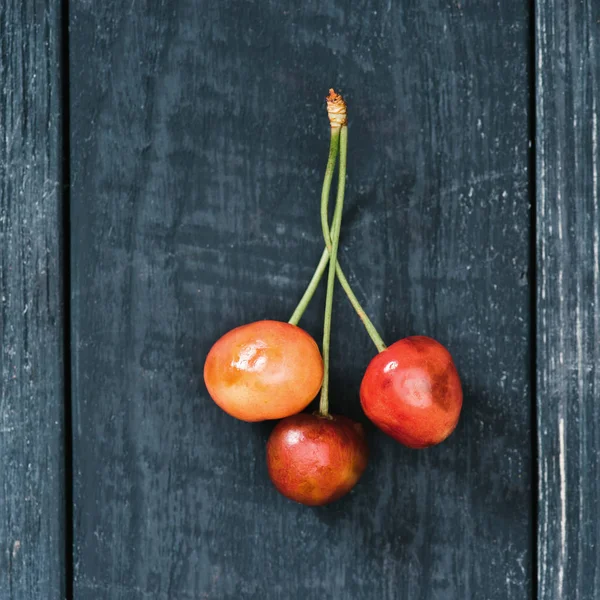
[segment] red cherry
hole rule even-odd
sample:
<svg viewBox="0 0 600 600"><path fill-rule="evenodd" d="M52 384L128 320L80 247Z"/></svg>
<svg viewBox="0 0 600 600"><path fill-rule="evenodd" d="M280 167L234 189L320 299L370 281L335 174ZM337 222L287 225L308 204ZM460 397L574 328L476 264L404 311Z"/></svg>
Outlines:
<svg viewBox="0 0 600 600"><path fill-rule="evenodd" d="M314 506L323 505L339 499L352 489L366 468L368 457L368 449L362 425L342 416L323 417L318 415L302 413L283 420L275 427L268 441L267 448L267 464L270 477L278 491L288 498L305 505Z"/></svg>
<svg viewBox="0 0 600 600"><path fill-rule="evenodd" d="M323 362L318 346L312 337L299 327L284 322L264 320L248 324L229 331L214 344L206 359L204 369L204 380L209 393L217 405L229 414L244 421L257 421L282 418L302 411L314 398L320 390L323 377Z"/></svg>
<svg viewBox="0 0 600 600"><path fill-rule="evenodd" d="M362 407L368 417L383 431L406 446L413 448L423 448L440 443L450 435L458 423L463 398L460 380L452 358L447 349L434 339L422 335L405 338L393 344L373 358L366 371L361 384L360 393Z"/></svg>

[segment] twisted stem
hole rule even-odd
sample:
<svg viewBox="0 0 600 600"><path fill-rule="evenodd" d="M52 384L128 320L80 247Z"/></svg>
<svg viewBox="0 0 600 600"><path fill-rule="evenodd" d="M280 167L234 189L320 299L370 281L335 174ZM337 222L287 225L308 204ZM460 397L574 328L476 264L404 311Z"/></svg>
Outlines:
<svg viewBox="0 0 600 600"><path fill-rule="evenodd" d="M328 217L329 195L340 144L341 129L338 123L332 122L329 155L321 193L321 222L324 241L326 246L313 275L301 299L288 322L297 325L313 297L327 266L332 249L332 233L329 226ZM337 259L335 265L335 271L338 279L353 307L379 352L386 349L385 343L355 295ZM334 118L340 122L345 121L345 104L343 104L343 114L336 114ZM329 115L331 121L332 117L331 111ZM328 105L328 111L332 107ZM347 127L345 135L347 136Z"/></svg>
<svg viewBox="0 0 600 600"><path fill-rule="evenodd" d="M338 181L337 195L331 233L331 244L325 308L323 339L322 347L324 366L324 375L320 399L319 414L325 417L329 416L328 408L330 365L330 351L333 299L335 285L337 256L341 227L345 189L347 153L347 125L340 127L340 143Z"/></svg>
<svg viewBox="0 0 600 600"><path fill-rule="evenodd" d="M290 324L297 325L311 300L325 271L329 258L329 250L326 248L323 253L311 280L308 285L301 299L289 320ZM338 155L340 135L340 130L331 128L331 133L329 153L321 194L321 205L328 205L331 185Z"/></svg>

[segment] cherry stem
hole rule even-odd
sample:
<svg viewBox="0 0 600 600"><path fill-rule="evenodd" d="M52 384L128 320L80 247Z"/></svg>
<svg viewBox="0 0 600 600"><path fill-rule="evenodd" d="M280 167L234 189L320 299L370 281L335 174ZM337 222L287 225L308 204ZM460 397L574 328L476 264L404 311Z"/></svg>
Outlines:
<svg viewBox="0 0 600 600"><path fill-rule="evenodd" d="M322 350L324 365L324 374L320 399L319 414L324 417L329 416L328 408L330 360L330 348L333 302L336 274L337 252L338 252L342 218L345 188L347 153L347 141L348 133L347 126L343 125L340 129L339 136L340 141L338 181L337 195L331 231L331 248L329 252L330 256L325 307ZM332 138L336 135L332 127Z"/></svg>
<svg viewBox="0 0 600 600"><path fill-rule="evenodd" d="M379 352L386 350L386 346L382 338L358 300L351 287L338 261L336 259L335 268L338 279L354 309L362 322L370 337ZM328 221L328 204L322 202L321 207L321 220L323 235L327 250L331 255L332 247L332 232L330 232Z"/></svg>
<svg viewBox="0 0 600 600"><path fill-rule="evenodd" d="M320 260L310 281L301 299L288 322L293 325L297 325L313 297L326 269L329 259L329 252L327 248L325 248L321 256Z"/></svg>
<svg viewBox="0 0 600 600"><path fill-rule="evenodd" d="M311 279L301 299L289 320L290 324L297 325L313 297L328 264L331 248L331 234L328 221L328 210L330 190L339 148L340 128L331 128L331 137L328 161L323 183L321 197L321 221L324 239L326 247ZM341 285L377 349L380 353L386 349L385 343L355 295L338 261L336 261L336 274Z"/></svg>
<svg viewBox="0 0 600 600"><path fill-rule="evenodd" d="M326 269L329 259L329 250L326 248L323 253L315 271L301 299L289 320L290 324L297 325L310 302ZM339 128L335 129L332 128L328 160L323 183L321 197L321 204L328 206L330 190L338 154L340 133Z"/></svg>

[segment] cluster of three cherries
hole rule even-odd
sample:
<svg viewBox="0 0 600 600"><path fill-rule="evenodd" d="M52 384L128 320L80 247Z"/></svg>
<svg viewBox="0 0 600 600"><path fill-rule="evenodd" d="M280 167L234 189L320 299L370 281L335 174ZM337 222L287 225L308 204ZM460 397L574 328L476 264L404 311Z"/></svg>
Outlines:
<svg viewBox="0 0 600 600"><path fill-rule="evenodd" d="M326 248L309 284L289 323L267 320L252 323L230 330L214 344L205 361L204 378L207 389L216 404L233 417L250 422L275 419L282 419L270 435L267 445L267 463L269 475L278 491L288 498L306 505L323 505L338 499L353 488L366 468L368 457L368 449L362 425L343 416L328 414L329 356L333 294L336 276L366 328L379 352L368 365L360 387L361 404L367 417L384 432L410 448L423 448L440 443L450 435L457 425L462 405L462 391L459 377L450 353L438 341L424 336L407 337L387 347L356 298L337 261L346 176L347 134L347 107L342 97L330 89L327 106L331 129L331 142L321 198L321 220ZM322 355L315 340L297 325L327 267L328 271ZM339 176L336 202L331 229L328 220L329 192L339 154ZM319 411L313 414L302 413L321 390Z"/></svg>

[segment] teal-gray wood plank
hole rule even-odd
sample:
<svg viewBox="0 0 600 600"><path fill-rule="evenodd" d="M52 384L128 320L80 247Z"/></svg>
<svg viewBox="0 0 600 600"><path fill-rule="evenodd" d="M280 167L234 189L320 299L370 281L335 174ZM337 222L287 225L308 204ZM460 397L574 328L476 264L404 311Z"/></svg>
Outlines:
<svg viewBox="0 0 600 600"><path fill-rule="evenodd" d="M47 0L4 0L0 5L0 430L0 598L4 600L61 599L65 593L65 548L63 425L64 388L63 379L63 282L61 230L62 206L60 79L60 3Z"/></svg>
<svg viewBox="0 0 600 600"><path fill-rule="evenodd" d="M75 589L77 600L206 599L304 600L334 598L379 600L522 599L532 596L532 539L529 238L530 222L528 188L529 2L411 0L400 2L343 0L300 3L138 0L124 3L71 0L71 86ZM367 307L388 341L416 332L435 336L452 350L465 384L465 411L456 433L442 446L422 452L409 451L368 426L372 460L363 480L347 499L317 511L293 504L278 495L268 480L263 451L272 423L252 425L232 420L211 402L202 383L202 361L214 340L232 326L262 318L288 318L322 250L317 206L328 141L324 97L330 85L342 88L350 106L349 181L341 258ZM332 409L361 418L357 387L374 349L345 300L337 295L333 345ZM320 338L321 294L302 324Z"/></svg>
<svg viewBox="0 0 600 600"><path fill-rule="evenodd" d="M599 170L600 44L600 4L594 0L538 0L536 4L537 216L537 249L538 271L537 300L537 407L539 470L538 560L539 600L597 600L600 596L600 244Z"/></svg>

